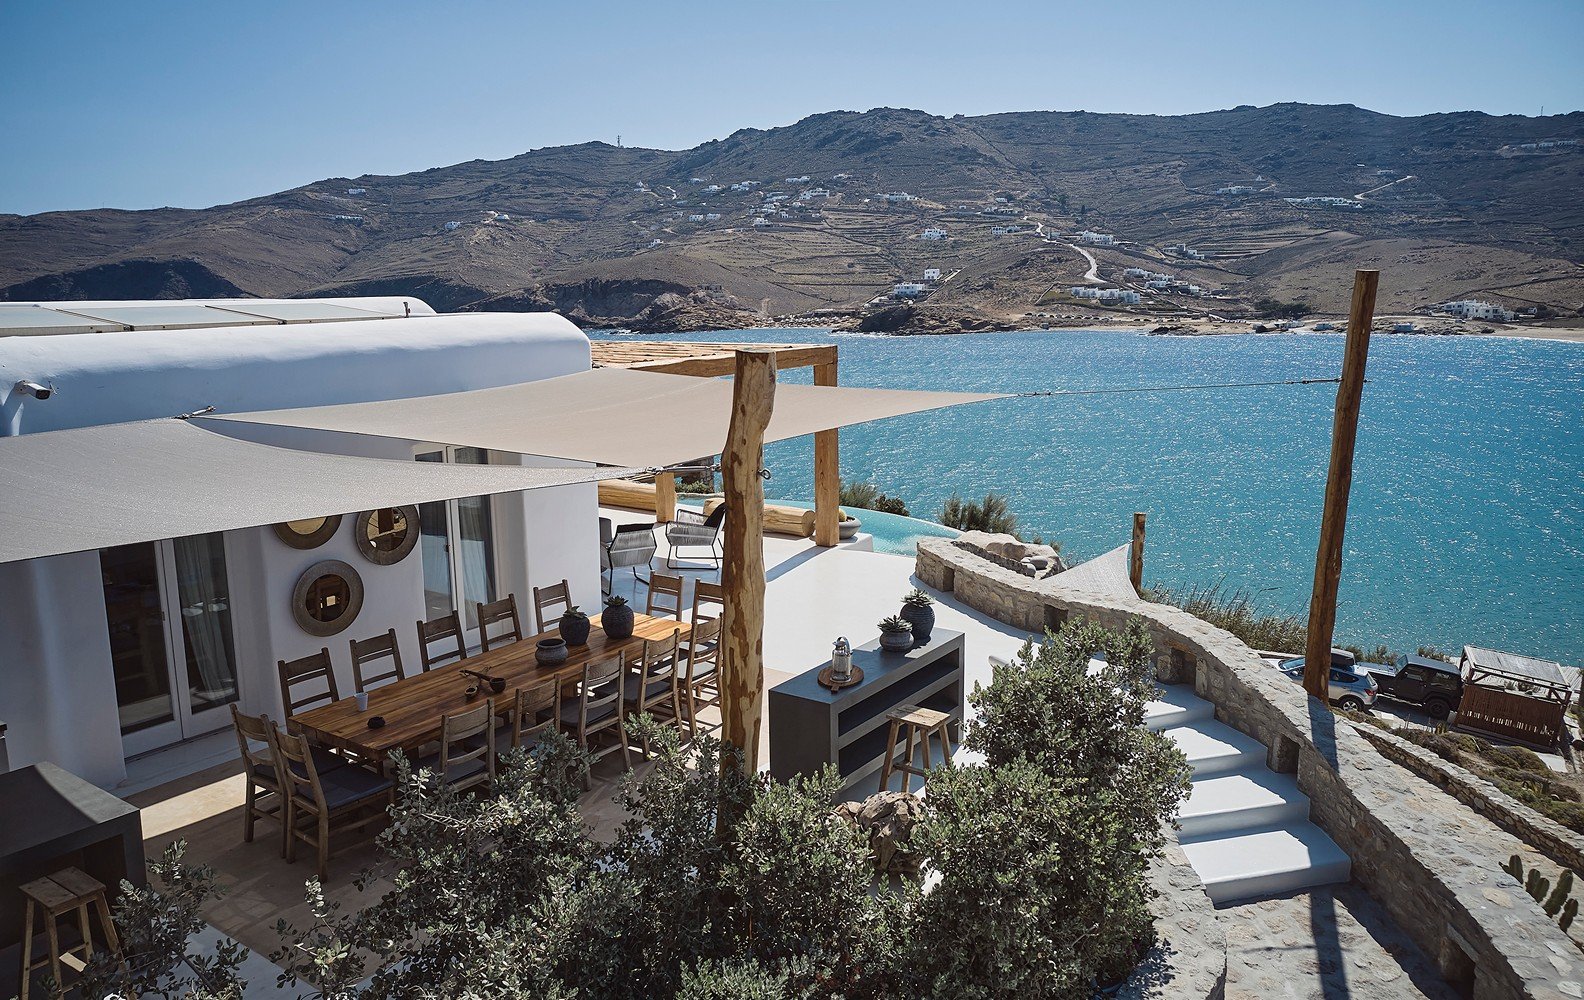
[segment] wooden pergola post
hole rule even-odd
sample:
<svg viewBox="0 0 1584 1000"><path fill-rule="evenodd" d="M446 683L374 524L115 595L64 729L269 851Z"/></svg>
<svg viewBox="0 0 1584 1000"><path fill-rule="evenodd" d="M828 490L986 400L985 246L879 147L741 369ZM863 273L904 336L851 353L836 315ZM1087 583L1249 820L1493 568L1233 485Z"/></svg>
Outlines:
<svg viewBox="0 0 1584 1000"><path fill-rule="evenodd" d="M655 493L655 506L656 522L663 523L674 521L676 517L677 491L676 473L662 472L657 474L654 479Z"/></svg>
<svg viewBox="0 0 1584 1000"><path fill-rule="evenodd" d="M1378 270L1356 270L1340 383L1336 399L1331 452L1319 538L1305 654L1304 687L1313 696L1328 700L1330 655L1333 639L1347 509L1349 500L1356 433L1379 275Z"/></svg>
<svg viewBox="0 0 1584 1000"><path fill-rule="evenodd" d="M825 547L835 546L839 541L840 499L839 432L836 428L816 433L814 437L814 498L816 518L813 537L816 544ZM814 384L820 386L836 386L838 382L837 362L833 359L830 363L814 365Z"/></svg>
<svg viewBox="0 0 1584 1000"><path fill-rule="evenodd" d="M1143 562L1145 539L1146 516L1145 512L1135 512L1133 518L1132 535L1129 554L1129 577L1135 592L1142 592Z"/></svg>
<svg viewBox="0 0 1584 1000"><path fill-rule="evenodd" d="M763 549L764 483L763 439L774 405L776 360L772 352L741 349L737 352L732 409L726 446L722 456L722 486L727 512L724 527L722 578L724 597L719 660L723 741L740 749L744 771L750 775L758 771L763 702L763 642L765 591L766 586Z"/></svg>

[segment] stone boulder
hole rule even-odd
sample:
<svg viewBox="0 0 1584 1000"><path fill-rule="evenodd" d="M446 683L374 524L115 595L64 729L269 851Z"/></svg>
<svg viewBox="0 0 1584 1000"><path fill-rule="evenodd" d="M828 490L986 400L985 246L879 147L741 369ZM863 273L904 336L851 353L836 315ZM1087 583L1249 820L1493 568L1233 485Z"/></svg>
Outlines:
<svg viewBox="0 0 1584 1000"><path fill-rule="evenodd" d="M834 809L835 815L866 832L877 871L884 875L918 877L922 860L909 849L911 834L923 816L923 801L910 792L884 791L871 796L860 802L843 802Z"/></svg>

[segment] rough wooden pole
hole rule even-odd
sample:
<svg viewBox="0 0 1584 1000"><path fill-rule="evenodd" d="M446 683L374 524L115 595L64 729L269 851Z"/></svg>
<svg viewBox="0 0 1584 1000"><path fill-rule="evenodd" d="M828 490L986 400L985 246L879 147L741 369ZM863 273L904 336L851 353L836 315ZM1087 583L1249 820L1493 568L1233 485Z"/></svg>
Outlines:
<svg viewBox="0 0 1584 1000"><path fill-rule="evenodd" d="M1341 379L1336 399L1331 452L1319 538L1305 654L1304 688L1313 696L1328 699L1330 652L1332 647L1356 434L1379 274L1376 270L1357 270L1345 345Z"/></svg>
<svg viewBox="0 0 1584 1000"><path fill-rule="evenodd" d="M816 431L814 442L815 511L816 515L814 538L817 545L828 547L836 545L839 539L840 501L839 430ZM814 366L814 384L821 386L836 386L838 382L837 363L827 363Z"/></svg>
<svg viewBox="0 0 1584 1000"><path fill-rule="evenodd" d="M773 406L775 387L775 357L770 351L741 350L737 351L733 403L726 448L722 454L723 495L727 510L724 528L722 581L724 592L719 666L721 685L722 739L743 751L743 769L750 775L758 771L763 695L763 640L765 585L763 545L763 439Z"/></svg>
<svg viewBox="0 0 1584 1000"><path fill-rule="evenodd" d="M1129 555L1129 574L1131 582L1136 592L1142 592L1143 564L1145 537L1146 513L1136 511L1133 516L1132 536Z"/></svg>
<svg viewBox="0 0 1584 1000"><path fill-rule="evenodd" d="M676 512L676 473L663 472L656 475L654 480L655 492L655 513L657 522L663 523L675 520Z"/></svg>

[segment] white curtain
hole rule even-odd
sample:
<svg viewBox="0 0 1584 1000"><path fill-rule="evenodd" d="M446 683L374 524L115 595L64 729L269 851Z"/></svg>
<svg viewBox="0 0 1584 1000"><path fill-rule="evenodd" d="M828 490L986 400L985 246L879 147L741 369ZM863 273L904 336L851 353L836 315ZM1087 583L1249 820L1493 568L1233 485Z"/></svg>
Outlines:
<svg viewBox="0 0 1584 1000"><path fill-rule="evenodd" d="M175 539L175 546L180 612L189 658L189 676L196 676L194 707L231 701L236 696L236 680L232 654L229 603L222 536L216 533Z"/></svg>

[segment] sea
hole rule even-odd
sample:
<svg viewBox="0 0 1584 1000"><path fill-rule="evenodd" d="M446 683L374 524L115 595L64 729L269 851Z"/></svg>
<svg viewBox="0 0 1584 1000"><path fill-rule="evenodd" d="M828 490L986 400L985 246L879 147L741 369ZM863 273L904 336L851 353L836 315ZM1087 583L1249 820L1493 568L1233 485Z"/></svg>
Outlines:
<svg viewBox="0 0 1584 1000"><path fill-rule="evenodd" d="M842 477L873 481L921 518L934 519L948 495L1006 494L1022 530L1059 542L1069 563L1128 542L1133 511L1148 512L1145 583L1245 591L1261 611L1307 614L1330 446L1335 384L1223 388L1170 387L1337 377L1344 339L1339 334L1160 336L1119 332L1059 331L905 337L846 335L807 329L756 329L661 338L729 342L838 343L842 385L1015 393L1067 392L983 402L842 429ZM1399 652L1478 645L1584 665L1584 344L1513 338L1396 335L1373 338L1362 401L1338 608L1337 641ZM803 439L768 445L769 497L805 500L812 495L812 441ZM780 374L787 381L810 381L807 369ZM641 336L600 332L595 338L642 340Z"/></svg>

